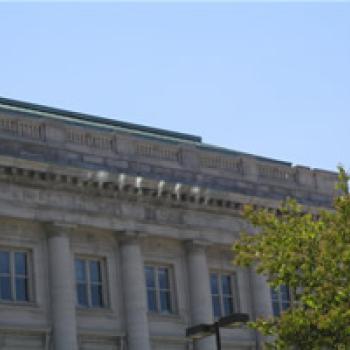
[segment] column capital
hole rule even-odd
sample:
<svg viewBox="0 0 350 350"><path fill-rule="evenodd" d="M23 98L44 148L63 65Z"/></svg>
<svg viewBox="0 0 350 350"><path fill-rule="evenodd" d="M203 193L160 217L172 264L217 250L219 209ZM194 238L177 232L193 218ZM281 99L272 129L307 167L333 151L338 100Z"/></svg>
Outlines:
<svg viewBox="0 0 350 350"><path fill-rule="evenodd" d="M184 243L186 250L190 252L192 251L205 252L207 248L211 245L211 242L201 239L194 239L192 240L186 240Z"/></svg>
<svg viewBox="0 0 350 350"><path fill-rule="evenodd" d="M138 244L143 238L147 237L147 234L143 232L135 230L130 230L126 229L126 230L115 231L115 236L118 241L122 244Z"/></svg>
<svg viewBox="0 0 350 350"><path fill-rule="evenodd" d="M53 221L51 222L46 222L44 225L46 230L49 237L58 236L67 236L71 234L77 227L77 225L57 221Z"/></svg>

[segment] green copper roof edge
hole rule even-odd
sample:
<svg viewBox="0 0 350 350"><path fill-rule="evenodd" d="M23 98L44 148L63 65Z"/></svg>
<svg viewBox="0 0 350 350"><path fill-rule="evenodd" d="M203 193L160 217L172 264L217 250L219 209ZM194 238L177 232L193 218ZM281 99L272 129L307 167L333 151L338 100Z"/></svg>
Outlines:
<svg viewBox="0 0 350 350"><path fill-rule="evenodd" d="M168 138L175 141L181 141L199 143L202 141L201 137L195 135L172 131L163 129L155 128L137 124L119 121L111 119L83 113L75 112L67 110L26 102L0 97L0 106L9 107L27 110L35 113L39 113L49 114L53 117L55 117L69 121L76 121L87 123L93 126L112 127L116 128L122 131L138 133L139 134L146 134L149 136L164 138Z"/></svg>
<svg viewBox="0 0 350 350"><path fill-rule="evenodd" d="M211 145L209 144L201 143L198 147L209 151L213 151L218 153L225 154L233 156L245 156L253 158L259 161L271 162L271 163L288 166L291 167L293 163L289 162L275 159L256 155L249 153L233 150L218 146Z"/></svg>

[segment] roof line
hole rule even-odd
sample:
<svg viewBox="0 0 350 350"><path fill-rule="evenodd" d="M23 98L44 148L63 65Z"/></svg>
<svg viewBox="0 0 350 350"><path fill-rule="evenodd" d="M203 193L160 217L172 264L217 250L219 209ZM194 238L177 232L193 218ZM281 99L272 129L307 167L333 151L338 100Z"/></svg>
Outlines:
<svg viewBox="0 0 350 350"><path fill-rule="evenodd" d="M233 156L244 156L251 157L257 160L269 162L276 164L283 165L291 167L293 163L286 161L280 160L268 157L261 156L250 153L239 151L229 149L219 146L212 145L204 143L202 143L198 146L202 149L204 149L210 151L214 151L223 154L225 154Z"/></svg>
<svg viewBox="0 0 350 350"><path fill-rule="evenodd" d="M198 143L202 143L202 138L195 135L167 130L165 129L155 128L137 124L115 120L103 117L62 109L47 106L38 104L32 103L1 97L0 98L0 105L18 108L27 109L33 112L49 113L54 115L67 117L77 121L91 122L103 126L108 126L117 127L127 131L135 131L142 132L155 136L167 137L181 141L188 141Z"/></svg>

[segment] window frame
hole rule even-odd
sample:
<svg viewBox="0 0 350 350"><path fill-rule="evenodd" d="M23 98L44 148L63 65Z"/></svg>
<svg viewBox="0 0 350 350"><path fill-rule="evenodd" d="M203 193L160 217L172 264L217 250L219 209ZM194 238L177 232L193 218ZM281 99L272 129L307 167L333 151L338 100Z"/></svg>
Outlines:
<svg viewBox="0 0 350 350"><path fill-rule="evenodd" d="M10 279L10 289L11 299L2 299L0 296L0 304L21 304L25 305L32 304L34 300L33 262L32 258L33 254L31 249L24 248L20 247L14 247L0 246L0 251L4 252L9 253L9 271L8 275ZM27 298L26 300L17 300L16 279L18 276L27 280L26 290ZM24 275L16 273L16 264L15 257L16 253L24 253L26 258L25 260L26 266L26 274ZM4 273L0 273L0 276L5 275Z"/></svg>
<svg viewBox="0 0 350 350"><path fill-rule="evenodd" d="M93 256L83 255L74 255L74 263L75 285L76 303L76 307L83 310L103 310L109 308L109 295L108 290L107 267L107 263L106 258ZM85 290L87 298L87 305L79 304L78 291L78 286L79 282L77 277L76 268L76 263L77 259L83 261L84 266L84 270L86 278L85 285ZM93 305L92 301L91 290L91 286L100 284L102 292L102 306ZM92 261L98 262L100 267L101 281L100 283L91 282L90 267L90 262Z"/></svg>
<svg viewBox="0 0 350 350"><path fill-rule="evenodd" d="M222 276L230 276L231 297L232 301L233 313L239 312L240 308L239 303L238 286L237 273L234 271L226 271L210 270L209 273L210 292L212 304L213 318L216 320L222 317L227 316L224 311L225 311L225 303L224 305L225 294L223 293L222 282ZM216 275L218 279L218 293L213 294L211 286L211 279L212 274ZM214 296L219 296L220 306L220 316L215 315L213 299Z"/></svg>
<svg viewBox="0 0 350 350"><path fill-rule="evenodd" d="M145 283L146 289L147 307L148 313L155 315L159 315L170 316L178 314L176 298L175 282L175 274L173 265L155 263L149 262L145 262L144 265ZM169 287L170 288L166 289L168 292L169 290L171 311L161 310L161 301L160 294L161 290L165 290L160 288L160 284L158 276L158 269L168 269L168 279ZM150 310L148 303L148 292L150 288L147 285L146 272L146 268L154 268L153 274L155 282L155 287L151 289L153 289L155 293L156 303L156 310Z"/></svg>

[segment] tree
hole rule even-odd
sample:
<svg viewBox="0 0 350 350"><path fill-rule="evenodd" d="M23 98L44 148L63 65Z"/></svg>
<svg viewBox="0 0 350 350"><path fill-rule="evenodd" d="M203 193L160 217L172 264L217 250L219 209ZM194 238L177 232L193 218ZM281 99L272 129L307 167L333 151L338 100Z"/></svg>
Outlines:
<svg viewBox="0 0 350 350"><path fill-rule="evenodd" d="M278 317L272 317L268 319L258 319L249 325L266 335L274 335L266 345L267 349L350 349L350 198L348 186L349 177L341 166L339 172L338 194L334 201L334 208L330 210L320 210L316 215L306 212L294 199L287 199L276 214L264 209L255 210L250 206L245 208L244 217L258 230L257 234L243 233L233 248L235 255L235 264L242 266L255 266L258 273L266 275L271 288L283 285L289 286L295 301L292 307L285 311Z"/></svg>

